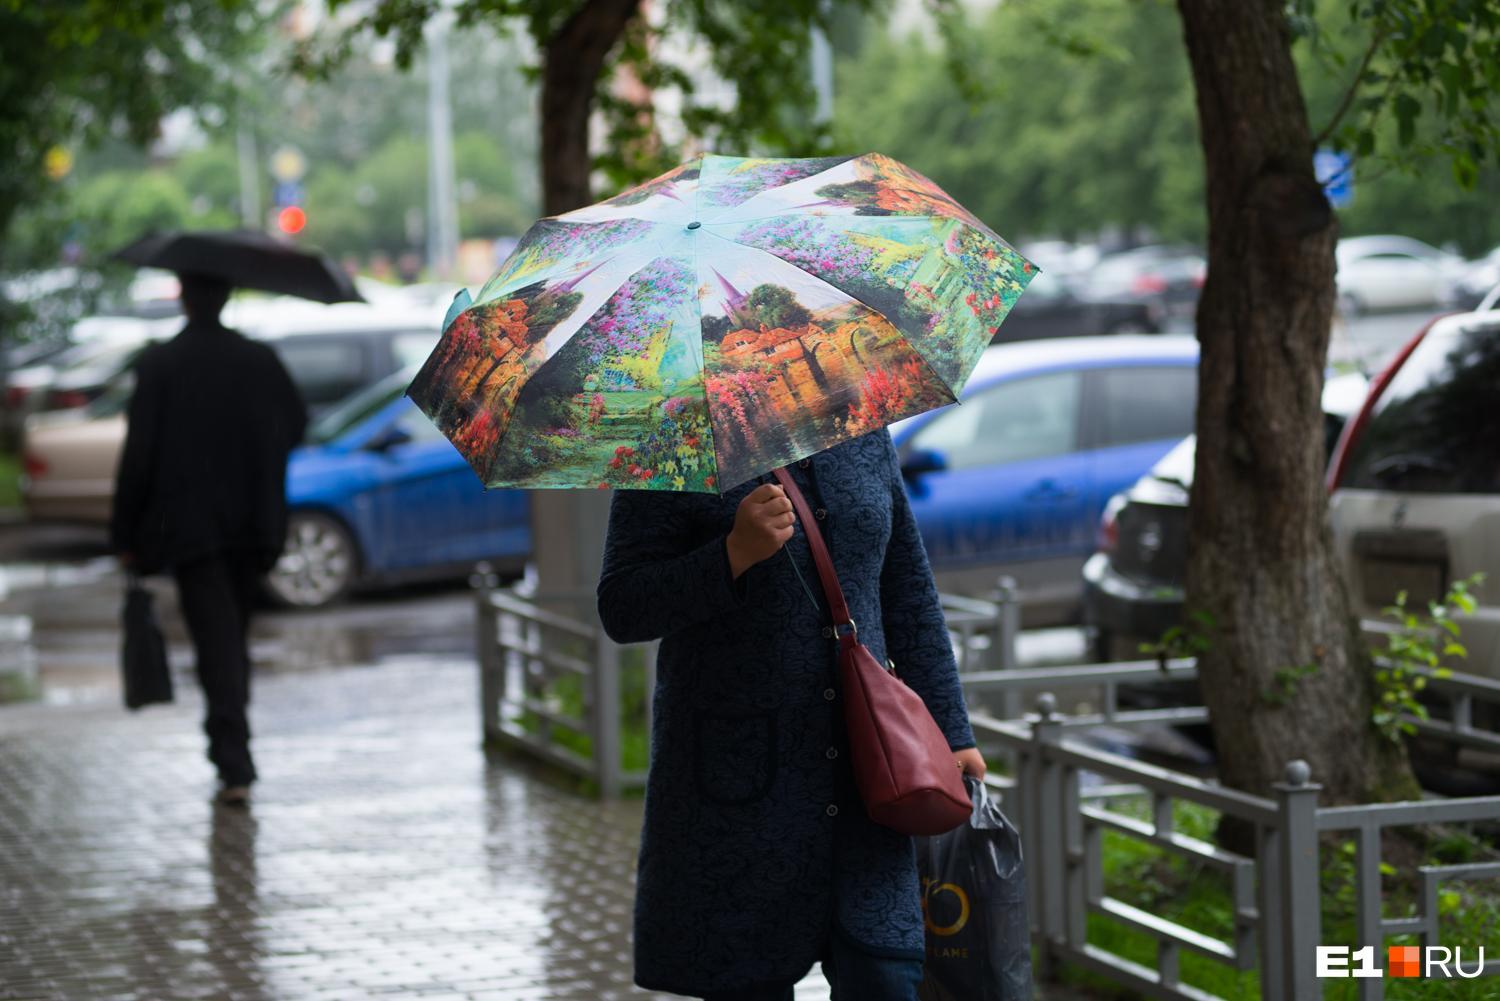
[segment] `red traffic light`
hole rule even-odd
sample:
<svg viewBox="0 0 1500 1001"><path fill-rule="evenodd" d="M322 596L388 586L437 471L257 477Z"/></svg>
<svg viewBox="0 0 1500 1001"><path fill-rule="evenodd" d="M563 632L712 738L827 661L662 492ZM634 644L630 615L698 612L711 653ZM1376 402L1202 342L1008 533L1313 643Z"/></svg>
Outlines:
<svg viewBox="0 0 1500 1001"><path fill-rule="evenodd" d="M294 235L302 231L306 224L306 215L303 209L293 204L280 209L277 214L277 226L283 233Z"/></svg>

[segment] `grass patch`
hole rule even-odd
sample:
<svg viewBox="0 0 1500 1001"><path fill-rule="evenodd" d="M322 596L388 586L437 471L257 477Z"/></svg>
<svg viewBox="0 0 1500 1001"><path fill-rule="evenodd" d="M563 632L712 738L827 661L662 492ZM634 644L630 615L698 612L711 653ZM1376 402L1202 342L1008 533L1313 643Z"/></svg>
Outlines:
<svg viewBox="0 0 1500 1001"><path fill-rule="evenodd" d="M39 682L34 673L27 671L18 671L0 670L0 704L29 701L33 701L40 698L41 691Z"/></svg>
<svg viewBox="0 0 1500 1001"><path fill-rule="evenodd" d="M625 771L640 771L647 767L649 752L649 735L646 728L647 682L645 651L643 647L633 646L620 649L620 702L621 768ZM586 693L583 677L567 673L552 677L533 694L544 702L549 710L580 718L585 717ZM586 758L592 758L594 751L592 737L586 732L544 720L533 712L523 711L515 721L526 733L537 734L548 728L551 741Z"/></svg>
<svg viewBox="0 0 1500 1001"><path fill-rule="evenodd" d="M1102 834L1104 893L1149 913L1222 940L1230 941L1234 927L1231 890L1227 872L1177 856L1123 834L1107 831ZM1445 864L1496 858L1494 846L1453 827L1426 834L1415 843L1403 838L1389 838L1383 857L1404 856L1398 869L1383 865L1383 913L1386 918L1417 915L1416 865ZM1493 940L1493 928L1500 919L1500 880L1445 883L1439 890L1439 939L1447 948L1462 947L1466 969L1477 961L1479 947ZM1328 838L1321 851L1322 944L1355 944L1353 840ZM1258 971L1240 972L1184 949L1180 954L1182 978L1188 984L1233 1001L1254 1001L1261 997ZM1156 940L1107 916L1088 915L1087 941L1149 968L1156 967ZM1497 996L1494 978L1447 981L1385 978L1386 997L1394 999L1491 999ZM1219 813L1200 805L1176 801L1173 810L1173 825L1183 834L1211 842ZM1135 997L1135 993L1072 964L1060 964L1061 982L1098 992L1101 997ZM1356 1001L1359 979L1324 979L1322 992L1326 1001ZM1149 798L1142 796L1112 800L1114 811L1142 820L1149 818ZM1415 935L1388 935L1384 945L1419 945ZM1376 949L1375 966L1387 969L1384 947Z"/></svg>

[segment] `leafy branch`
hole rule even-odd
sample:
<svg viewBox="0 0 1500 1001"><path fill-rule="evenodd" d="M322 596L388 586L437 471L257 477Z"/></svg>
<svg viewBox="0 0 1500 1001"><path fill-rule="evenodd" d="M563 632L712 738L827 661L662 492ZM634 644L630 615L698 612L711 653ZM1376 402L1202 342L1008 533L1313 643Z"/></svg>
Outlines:
<svg viewBox="0 0 1500 1001"><path fill-rule="evenodd" d="M1141 643L1138 648L1140 652L1156 659L1160 670L1166 673L1169 660L1195 657L1207 652L1212 646L1210 635L1215 627L1216 619L1211 613L1200 609L1191 613L1188 623L1175 625L1165 630L1157 641Z"/></svg>
<svg viewBox="0 0 1500 1001"><path fill-rule="evenodd" d="M1398 742L1402 734L1414 734L1418 728L1406 716L1424 720L1429 718L1428 710L1417 696L1427 684L1426 670L1439 679L1450 676L1453 671L1440 665L1445 658L1467 658L1467 651L1461 643L1461 628L1455 615L1473 613L1477 605L1472 592L1486 579L1484 573L1477 573L1464 580L1455 582L1441 600L1429 601L1425 614L1410 609L1408 591L1399 591L1393 604L1383 609L1382 614L1396 623L1397 628L1387 636L1387 648L1372 652L1388 663L1375 671L1377 698L1371 722L1386 739Z"/></svg>

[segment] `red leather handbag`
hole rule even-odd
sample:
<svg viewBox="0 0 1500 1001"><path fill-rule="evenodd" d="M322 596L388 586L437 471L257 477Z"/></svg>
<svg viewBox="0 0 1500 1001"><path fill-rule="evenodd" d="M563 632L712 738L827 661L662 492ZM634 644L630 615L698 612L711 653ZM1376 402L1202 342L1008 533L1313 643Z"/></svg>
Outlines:
<svg viewBox="0 0 1500 1001"><path fill-rule="evenodd" d="M857 636L857 627L851 616L826 545L804 497L785 468L773 470L802 525L833 617L839 645L838 657L847 732L856 783L870 819L884 826L911 835L938 835L956 828L968 820L973 806L949 744L920 697L878 661Z"/></svg>

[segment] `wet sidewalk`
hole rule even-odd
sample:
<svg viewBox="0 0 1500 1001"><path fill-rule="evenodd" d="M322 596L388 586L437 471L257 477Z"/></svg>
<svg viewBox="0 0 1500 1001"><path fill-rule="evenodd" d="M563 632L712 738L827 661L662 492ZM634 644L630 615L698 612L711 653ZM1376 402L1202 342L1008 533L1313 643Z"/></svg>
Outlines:
<svg viewBox="0 0 1500 1001"><path fill-rule="evenodd" d="M196 689L180 677L179 704L130 715L112 704L0 706L0 997L7 999L200 998L290 1001L358 998L595 999L651 997L630 987L628 936L639 804L600 804L564 793L507 758L488 761L478 745L474 666L465 660L413 659L373 666L260 677L251 709L262 781L251 811L210 806L214 777L202 754Z"/></svg>
<svg viewBox="0 0 1500 1001"><path fill-rule="evenodd" d="M131 714L120 707L117 674L119 580L77 562L33 583L12 572L0 613L26 626L16 644L41 674L40 702L0 705L0 1001L175 1001L363 1001L369 999L556 1001L667 998L632 987L629 938L640 802L605 803L573 796L511 756L487 756L480 747L471 599L463 592L416 592L360 601L319 614L275 613L258 619L251 646L258 666L251 712L260 782L249 811L211 805L214 782L198 723L202 705L170 588L157 589L178 683L178 703ZM828 987L816 968L797 989L797 1001L827 1001ZM1036 1001L1075 996L1038 988Z"/></svg>

